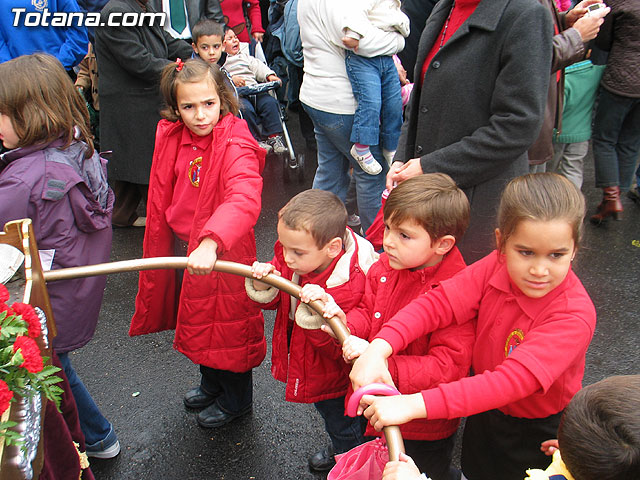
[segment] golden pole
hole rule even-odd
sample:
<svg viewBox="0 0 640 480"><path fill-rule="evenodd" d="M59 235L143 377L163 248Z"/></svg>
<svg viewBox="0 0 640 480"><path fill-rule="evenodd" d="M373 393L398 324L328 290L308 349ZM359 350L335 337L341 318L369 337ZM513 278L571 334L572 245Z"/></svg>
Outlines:
<svg viewBox="0 0 640 480"><path fill-rule="evenodd" d="M185 269L187 264L187 257L155 257L114 262L53 270L44 272L44 278L46 282L50 282L69 279L136 271L156 269ZM395 426L388 426L383 429L389 451L390 460L398 460L400 452L404 452L404 446L399 427ZM269 274L259 280L300 299L300 286L277 275ZM214 265L214 271L242 276L248 278L253 278L250 266L228 261L217 260ZM324 319L332 329L338 341L342 344L351 333L338 317ZM313 301L308 304L322 316L323 304L319 301Z"/></svg>

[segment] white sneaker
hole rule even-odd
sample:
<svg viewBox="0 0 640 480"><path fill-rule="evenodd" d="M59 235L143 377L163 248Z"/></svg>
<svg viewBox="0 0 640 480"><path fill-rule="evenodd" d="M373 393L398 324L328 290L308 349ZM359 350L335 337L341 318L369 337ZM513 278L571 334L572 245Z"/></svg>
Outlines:
<svg viewBox="0 0 640 480"><path fill-rule="evenodd" d="M281 135L276 135L278 136L270 137L268 141L272 147L275 154L281 154L287 152L287 148L284 143L283 138Z"/></svg>
<svg viewBox="0 0 640 480"><path fill-rule="evenodd" d="M355 144L351 147L350 153L355 160L365 173L372 175L377 175L382 171L382 167L376 160L371 157L373 160L367 163L366 161L366 157L357 154Z"/></svg>
<svg viewBox="0 0 640 480"><path fill-rule="evenodd" d="M88 457L96 458L101 459L108 459L116 457L120 452L121 448L118 439L114 444L102 450L91 450L87 447L86 453Z"/></svg>

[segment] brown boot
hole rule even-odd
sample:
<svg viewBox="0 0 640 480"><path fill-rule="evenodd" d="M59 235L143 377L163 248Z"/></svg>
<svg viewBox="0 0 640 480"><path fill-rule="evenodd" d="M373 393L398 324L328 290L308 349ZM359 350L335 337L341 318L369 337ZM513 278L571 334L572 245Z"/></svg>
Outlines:
<svg viewBox="0 0 640 480"><path fill-rule="evenodd" d="M597 213L590 218L591 223L595 225L601 224L607 217L611 216L616 220L622 220L623 207L620 198L620 191L619 186L603 187L603 199L597 208Z"/></svg>

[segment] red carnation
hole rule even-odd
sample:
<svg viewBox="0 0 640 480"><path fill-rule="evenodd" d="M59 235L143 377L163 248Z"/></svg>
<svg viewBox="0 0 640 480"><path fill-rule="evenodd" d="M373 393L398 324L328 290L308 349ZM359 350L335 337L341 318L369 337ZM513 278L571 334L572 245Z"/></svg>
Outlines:
<svg viewBox="0 0 640 480"><path fill-rule="evenodd" d="M23 357L24 361L20 366L27 369L31 373L39 373L43 368L43 362L38 345L36 343L32 338L25 336L17 336L13 346L14 353L20 350Z"/></svg>
<svg viewBox="0 0 640 480"><path fill-rule="evenodd" d="M41 327L40 320L36 313L34 309L31 305L22 303L15 302L12 306L13 311L18 315L21 315L23 320L28 323L28 335L32 338L38 338L41 332Z"/></svg>
<svg viewBox="0 0 640 480"><path fill-rule="evenodd" d="M10 297L9 293L6 287L2 284L0 284L0 302L6 303L9 299Z"/></svg>
<svg viewBox="0 0 640 480"><path fill-rule="evenodd" d="M9 388L7 384L2 380L0 380L0 414L4 413L9 407L10 401L14 394Z"/></svg>

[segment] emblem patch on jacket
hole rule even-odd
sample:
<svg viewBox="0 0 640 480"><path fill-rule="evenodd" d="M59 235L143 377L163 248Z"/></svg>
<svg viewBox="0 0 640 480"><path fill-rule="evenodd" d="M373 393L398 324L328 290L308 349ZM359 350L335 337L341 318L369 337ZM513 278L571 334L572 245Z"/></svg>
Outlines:
<svg viewBox="0 0 640 480"><path fill-rule="evenodd" d="M202 157L198 157L190 162L188 172L189 179L192 185L197 188L199 187L200 175L201 168L202 164Z"/></svg>
<svg viewBox="0 0 640 480"><path fill-rule="evenodd" d="M506 341L505 346L505 358L509 356L513 351L524 339L524 332L520 329L516 329L509 334Z"/></svg>
<svg viewBox="0 0 640 480"><path fill-rule="evenodd" d="M36 10L41 11L48 7L48 0L32 0L31 3L34 7Z"/></svg>

